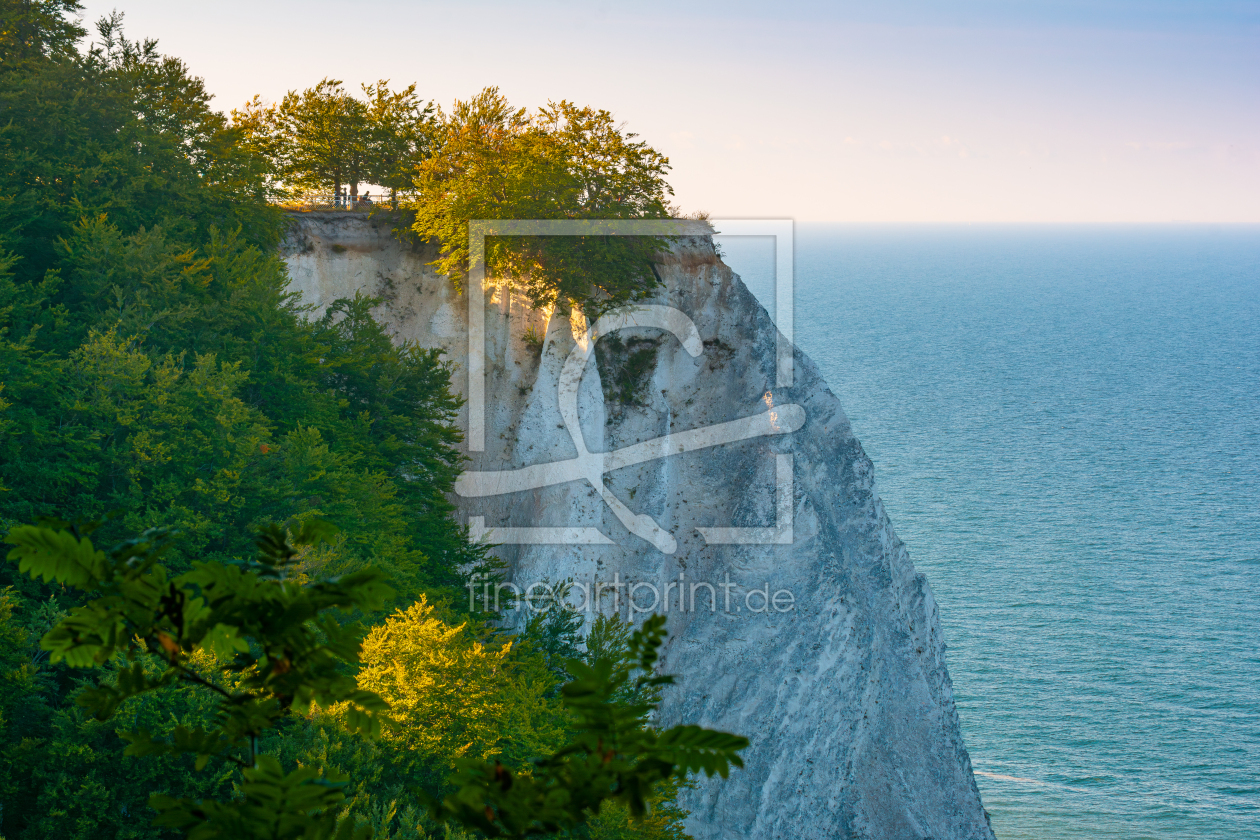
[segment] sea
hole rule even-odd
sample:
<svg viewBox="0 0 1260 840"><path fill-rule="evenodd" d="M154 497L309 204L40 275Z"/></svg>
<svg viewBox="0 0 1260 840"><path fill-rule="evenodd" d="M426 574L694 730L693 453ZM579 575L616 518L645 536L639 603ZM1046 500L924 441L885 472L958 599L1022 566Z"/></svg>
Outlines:
<svg viewBox="0 0 1260 840"><path fill-rule="evenodd" d="M938 602L958 713L985 807L999 840L1253 840L1260 837L1260 226L799 226L793 240L795 341L819 366L875 466L878 491L917 569L926 573ZM719 236L723 256L774 314L773 238Z"/></svg>

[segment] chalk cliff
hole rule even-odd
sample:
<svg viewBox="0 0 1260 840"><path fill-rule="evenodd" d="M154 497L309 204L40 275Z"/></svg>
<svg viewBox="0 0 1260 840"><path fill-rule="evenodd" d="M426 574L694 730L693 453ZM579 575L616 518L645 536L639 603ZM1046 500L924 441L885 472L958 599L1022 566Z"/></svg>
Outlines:
<svg viewBox="0 0 1260 840"><path fill-rule="evenodd" d="M473 452L462 491L477 494L458 498L461 514L496 542L517 541L499 548L519 586L572 579L579 588L601 585L603 608L626 611L627 583L635 584L635 605L668 610L670 634L663 665L680 683L664 695L663 723L694 722L747 735L746 767L721 784L703 782L683 797L695 838L866 838L992 839L959 729L935 601L924 576L916 573L875 492L874 471L837 400L807 356L795 351L791 386L776 385L776 329L767 313L701 236L683 241L657 268L665 286L635 321L600 341L599 358L587 359L588 325L578 317L536 311L499 287L484 291L485 371L484 451ZM469 300L424 263L433 255L395 240L388 221L359 215L299 213L284 248L294 288L319 307L362 290L383 300L375 313L397 338L443 349L455 364L454 385L468 392ZM543 465L575 461L579 444L594 453L574 477ZM673 309L687 319L660 320ZM564 409L566 389L577 400Z"/></svg>

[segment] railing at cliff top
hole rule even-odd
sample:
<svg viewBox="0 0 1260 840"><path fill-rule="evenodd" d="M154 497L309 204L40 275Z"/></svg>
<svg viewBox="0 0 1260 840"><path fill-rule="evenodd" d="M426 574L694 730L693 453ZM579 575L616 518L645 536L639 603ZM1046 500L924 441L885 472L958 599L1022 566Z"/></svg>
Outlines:
<svg viewBox="0 0 1260 840"><path fill-rule="evenodd" d="M366 192L356 197L345 194L339 195L331 193L308 193L294 197L276 198L273 203L290 210L326 210L367 211L378 207L391 208L391 201L388 193L376 193Z"/></svg>

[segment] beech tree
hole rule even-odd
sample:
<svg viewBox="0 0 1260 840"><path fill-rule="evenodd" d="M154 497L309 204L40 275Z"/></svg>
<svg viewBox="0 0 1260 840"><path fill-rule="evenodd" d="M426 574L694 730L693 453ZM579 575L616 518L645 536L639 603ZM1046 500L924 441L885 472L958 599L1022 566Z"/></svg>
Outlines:
<svg viewBox="0 0 1260 840"><path fill-rule="evenodd" d="M441 245L435 267L460 283L468 271L468 223L470 219L625 219L670 217L667 199L673 192L665 180L669 159L618 126L608 111L554 101L531 116L524 108L513 108L493 86L439 114L434 152L418 166L414 194L405 205L415 213L414 232ZM486 245L487 270L498 276L511 276L536 307L560 303L599 310L645 297L659 282L651 264L666 244L665 237L587 236L541 237L489 236Z"/></svg>
<svg viewBox="0 0 1260 840"><path fill-rule="evenodd" d="M383 697L390 707L383 720L383 737L409 763L434 765L444 779L458 758L493 759L523 770L529 758L548 752L565 739L564 715L548 697L557 684L541 657L520 655L519 639L466 617L458 623L445 622L424 597L372 628L363 642L358 680L360 688Z"/></svg>
<svg viewBox="0 0 1260 840"><path fill-rule="evenodd" d="M303 190L331 189L337 196L346 185L352 201L357 199L360 182L379 184L390 189L394 201L398 190L409 188L414 169L428 149L428 126L433 110L417 97L414 84L397 91L390 90L388 79L362 86L365 99L358 99L346 91L341 80L326 78L310 89L289 91L280 102L267 107L257 95L241 109L233 110L233 121L245 137L243 143L272 164L273 177L288 188Z"/></svg>
<svg viewBox="0 0 1260 840"><path fill-rule="evenodd" d="M366 180L390 189L391 205L396 209L398 191L412 189L417 166L429 153L432 141L433 105L419 100L414 83L399 91L390 91L387 79L363 87L366 98L368 141Z"/></svg>

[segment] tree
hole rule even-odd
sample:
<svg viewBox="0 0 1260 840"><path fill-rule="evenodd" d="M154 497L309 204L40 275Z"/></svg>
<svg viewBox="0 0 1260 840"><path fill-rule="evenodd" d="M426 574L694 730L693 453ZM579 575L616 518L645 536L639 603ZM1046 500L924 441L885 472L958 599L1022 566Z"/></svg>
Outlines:
<svg viewBox="0 0 1260 840"><path fill-rule="evenodd" d="M429 154L431 143L431 126L434 110L431 103L424 103L416 96L414 83L397 92L388 90L388 80L381 80L375 84L362 86L367 99L368 154L366 180L390 189L391 206L396 210L398 191L412 189L417 166Z"/></svg>
<svg viewBox="0 0 1260 840"><path fill-rule="evenodd" d="M291 292L275 249L284 220L266 201L272 163L251 133L210 109L204 85L177 59L159 54L155 42L127 40L116 15L97 23L97 42L79 51L70 2L2 5L4 38L21 22L22 63L0 65L0 530L11 533L19 566L0 567L0 674L0 832L13 839L170 838L172 830L144 825L151 793L170 822L200 837L352 833L360 819L399 839L425 819L394 773L399 761L388 740L371 740L373 709L355 680L356 621L372 622L427 595L448 627L464 627L451 646L508 641L462 610L465 572L494 564L452 519L448 494L460 466L448 369L434 351L390 342L365 296L336 302L318 319ZM570 626L559 621L541 643L514 639L504 669L473 672L514 676L496 702L511 736L484 756L517 768L564 745L556 690L570 672L555 661L571 644ZM340 532L315 541L314 519L335 523ZM381 107L406 113L412 91ZM286 521L290 537L266 527Z"/></svg>
<svg viewBox="0 0 1260 840"><path fill-rule="evenodd" d="M91 538L103 546L123 542L152 527L172 526L162 563L175 578L199 563L232 563L253 553L252 534L266 522L324 518L343 528L332 540L307 549L290 571L295 584L377 568L388 577L399 601L462 594L463 566L484 562L484 548L469 545L445 495L460 469L449 372L434 352L396 345L370 314L370 297L336 303L326 319L313 318L293 293L275 248L283 217L266 203L265 170L181 62L159 54L155 44L125 39L116 18L102 20L91 48L36 54L18 70L0 72L0 485L0 531L45 517L104 522ZM74 609L89 597L80 591L17 573L17 567L0 563L0 588L12 584L13 619L32 642L17 652L33 670L0 731L0 834L12 838L170 838L173 832L149 827L148 795L156 789L177 798L216 799L231 793L233 775L224 766L197 774L193 759L176 753L121 758L120 733L141 728L169 741L178 726L211 728L214 708L191 683L131 698L106 722L97 721L75 702L97 679L48 658L36 643L48 628L34 618L42 608ZM312 727L289 716L279 729L302 734ZM298 759L319 765L315 752Z"/></svg>
<svg viewBox="0 0 1260 840"><path fill-rule="evenodd" d="M111 539L165 523L180 531L167 559L177 568L192 558L228 558L249 550L249 528L290 517L322 516L342 527L342 537L306 560L310 568L334 573L373 564L385 569L404 598L463 587L462 566L483 564L485 549L469 545L446 497L460 466L453 416L460 403L449 391L449 372L435 352L407 344L397 347L370 314L372 298L335 302L322 319L307 323L285 289L277 259L231 237L215 236L192 253L157 229L127 235L98 218L76 226L60 246L59 275L69 283L23 285L0 269L0 367L7 407L0 411L1 520L27 521L43 516L92 520L118 508L126 512L101 527Z"/></svg>
<svg viewBox="0 0 1260 840"><path fill-rule="evenodd" d="M499 762L465 761L453 780L459 790L430 807L435 818L454 821L493 837L525 837L546 835L576 828L599 814L605 805L621 805L637 819L647 814L650 801L662 783L684 780L688 774L701 772L726 778L731 767L743 767L738 752L749 744L744 737L684 724L660 732L646 723L655 706L654 701L624 702L618 698L628 688L635 694L672 683L673 676L656 676L655 667L664 635L665 616L654 615L630 635L626 657L606 656L589 664L573 659L568 666L576 676L562 687L563 706L573 715L574 736L569 744L549 756L536 760L527 772L515 772Z"/></svg>
<svg viewBox="0 0 1260 840"><path fill-rule="evenodd" d="M303 92L291 91L277 104L265 107L257 96L241 109L232 112L234 126L244 134L246 147L270 159L271 175L284 185L279 191L331 189L340 197L342 184L349 184L354 195L366 168L366 109L363 104L347 94L339 80L327 78Z"/></svg>
<svg viewBox="0 0 1260 840"><path fill-rule="evenodd" d="M188 830L191 838L257 838L267 840L307 837L360 837L338 813L344 800L338 780L321 780L319 772L304 768L285 774L277 760L258 752L258 739L291 713L342 704L345 723L354 730L375 732L385 705L378 696L359 688L342 666L357 660L360 625L335 620L334 611L377 608L390 593L380 572L368 569L334 579L297 583L289 575L302 550L328 535L326 526L307 521L291 533L273 526L259 536L257 559L240 564L196 563L192 571L174 577L160 562L169 534L154 529L102 552L90 541L93 528L18 526L6 538L14 547L9 555L23 573L84 591L90 598L54 626L40 642L54 661L82 668L122 661L115 670L97 673L94 684L78 700L100 720L110 719L125 700L181 683L199 687L219 700L213 727L177 728L169 741L155 740L147 729L127 733L129 755L192 753L200 770L214 759L241 767L240 797L225 802L180 800L156 793L149 803L161 813L158 823Z"/></svg>
<svg viewBox="0 0 1260 840"><path fill-rule="evenodd" d="M414 232L422 238L438 240L441 251L435 265L458 283L468 272L468 223L470 219L608 219L669 218L667 198L673 192L663 178L669 169L668 159L617 126L609 112L563 102L551 103L532 117L522 108L513 108L496 88L488 88L468 101L457 101L449 114L439 114L438 139L433 155L419 165L415 194L405 205L415 213ZM644 297L660 284L652 264L669 241L664 237L584 236L544 237L491 236L486 242L486 267L495 276L512 277L536 307L561 303L592 309L592 313Z"/></svg>
<svg viewBox="0 0 1260 840"><path fill-rule="evenodd" d="M0 0L0 72L12 70L27 66L34 61L55 57L62 58L72 54L75 43L86 33L71 16L81 11L83 5L77 0Z"/></svg>
<svg viewBox="0 0 1260 840"><path fill-rule="evenodd" d="M209 110L204 85L178 60L158 55L152 42L139 43L122 38L120 15L97 23L98 39L83 56L74 50L32 61L22 72L0 73L0 243L20 258L12 268L19 284L56 283L57 246L81 220L105 216L126 234L159 226L173 239L205 241L211 228L230 233L240 227L247 242L270 249L280 240L281 214L265 204L259 162L238 144L223 115Z"/></svg>
<svg viewBox="0 0 1260 840"><path fill-rule="evenodd" d="M149 799L160 824L188 830L191 839L368 838L344 811L343 779L325 779L312 767L286 773L277 758L259 752L259 739L292 715L333 708L349 730L377 734L388 703L365 685L382 687L397 704L393 723L413 737L430 737L468 753L469 724L502 724L506 719L494 700L510 644L490 652L478 642L451 644L464 628L443 626L421 602L372 633L361 652L376 659L357 680L342 666L359 662L361 625L335 618L336 611L374 609L390 594L382 573L372 568L325 580L301 581L292 575L303 553L328 535L328 526L310 520L289 531L272 525L259 536L257 558L241 563L197 562L189 572L175 576L160 562L169 534L153 529L102 552L91 541L92 528L59 523L11 528L9 557L26 574L81 590L89 597L58 622L40 641L55 663L98 668L78 703L106 721L129 699L185 684L204 691L218 702L213 726L177 727L169 739L157 739L145 728L126 733L128 755L193 754L198 771L217 760L241 769L236 798L195 801L156 793ZM474 748L454 779L458 791L431 806L432 817L477 829L490 837L524 837L573 829L599 814L605 804L620 804L636 819L644 816L660 785L700 771L725 778L747 739L686 724L659 732L646 724L656 701L635 699L673 681L654 672L666 618L655 615L630 635L625 654L566 665L575 676L560 691L575 734L569 744L522 771L484 757L491 745ZM543 692L533 688L534 703L542 706ZM470 714L449 709L453 702Z"/></svg>
<svg viewBox="0 0 1260 840"><path fill-rule="evenodd" d="M444 778L457 758L494 758L519 767L528 759L543 753L563 740L564 726L559 713L546 701L556 680L536 658L514 655L515 640L467 618L456 624L444 622L424 597L373 628L364 640L358 679L360 687L384 698L391 708L384 719L384 736L401 754L436 764Z"/></svg>
<svg viewBox="0 0 1260 840"><path fill-rule="evenodd" d="M160 55L154 43L128 40L116 16L98 23L98 40L84 54L44 57L20 72L0 74L0 400L0 487L0 527L48 516L93 521L118 508L127 514L105 522L101 535L114 539L164 523L180 533L168 559L177 568L184 558L231 557L249 551L249 528L298 516L323 515L343 528L337 547L317 553L330 571L374 564L387 570L403 598L463 586L461 567L483 563L485 549L468 545L447 497L460 466L449 370L435 351L394 343L371 315L372 298L334 302L323 319L309 319L275 250L283 218L266 203L265 169L222 115L210 110L204 87L180 61ZM38 601L29 581L0 574ZM108 390L115 410L98 397Z"/></svg>
<svg viewBox="0 0 1260 840"><path fill-rule="evenodd" d="M397 190L410 187L413 169L428 151L428 127L433 109L416 96L414 84L395 92L389 89L387 79L363 87L364 101L350 95L339 80L326 78L304 92L289 91L278 104L266 107L258 96L232 114L234 125L242 132L247 146L271 162L273 176L289 188L317 190L330 188L339 196L343 185L348 185L352 201L357 199L360 182L376 183L391 189L391 199L396 199Z"/></svg>
<svg viewBox="0 0 1260 840"><path fill-rule="evenodd" d="M278 132L287 146L284 174L295 186L313 188L332 184L335 194L339 196L342 184L349 184L351 195L356 196L367 166L366 109L363 104L346 93L339 80L326 79L300 94L291 90L277 107Z"/></svg>

